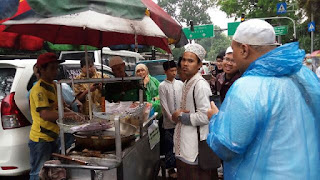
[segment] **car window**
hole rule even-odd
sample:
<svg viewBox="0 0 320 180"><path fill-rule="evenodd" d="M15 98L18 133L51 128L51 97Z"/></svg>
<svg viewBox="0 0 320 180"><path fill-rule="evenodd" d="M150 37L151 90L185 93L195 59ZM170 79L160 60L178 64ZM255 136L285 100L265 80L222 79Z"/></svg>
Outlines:
<svg viewBox="0 0 320 180"><path fill-rule="evenodd" d="M123 56L119 56L124 60L126 67L126 69L124 70L129 71L134 71L135 66L137 62L136 61L136 57ZM111 57L115 56L116 55L103 54L103 64L109 66L109 61Z"/></svg>
<svg viewBox="0 0 320 180"><path fill-rule="evenodd" d="M62 53L61 56L61 60L80 60L85 57L85 52L73 52L71 53ZM88 52L88 56L92 58L93 60L94 58L94 53L92 52Z"/></svg>
<svg viewBox="0 0 320 180"><path fill-rule="evenodd" d="M11 87L13 83L14 78L16 71L16 69L14 68L1 68L0 75L0 100L1 100L7 95L10 93Z"/></svg>
<svg viewBox="0 0 320 180"><path fill-rule="evenodd" d="M63 79L70 79L74 78L79 75L80 75L81 71L80 66L78 65L63 65L60 67L62 67L59 71L59 76L58 80ZM104 71L103 72L111 77L114 77L112 73L112 72L109 71L104 69ZM97 64L96 68L98 72L101 72L101 66L98 66ZM64 68L64 72L63 70Z"/></svg>
<svg viewBox="0 0 320 180"><path fill-rule="evenodd" d="M163 64L162 66L163 62L153 62L151 63L146 63L144 64L148 67L149 73L151 76L162 75L164 75Z"/></svg>
<svg viewBox="0 0 320 180"><path fill-rule="evenodd" d="M37 81L37 77L33 74L30 79L27 86L27 91L31 91L30 90L33 86L36 81Z"/></svg>

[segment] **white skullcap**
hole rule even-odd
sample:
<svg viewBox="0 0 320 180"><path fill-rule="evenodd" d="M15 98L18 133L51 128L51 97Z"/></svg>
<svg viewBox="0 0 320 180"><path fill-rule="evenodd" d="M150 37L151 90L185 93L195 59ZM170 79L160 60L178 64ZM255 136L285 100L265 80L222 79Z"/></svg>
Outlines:
<svg viewBox="0 0 320 180"><path fill-rule="evenodd" d="M111 67L119 64L123 64L124 63L123 59L119 56L114 56L110 58L109 63L109 67Z"/></svg>
<svg viewBox="0 0 320 180"><path fill-rule="evenodd" d="M233 53L233 50L231 46L229 46L226 51L225 54Z"/></svg>
<svg viewBox="0 0 320 180"><path fill-rule="evenodd" d="M190 52L195 54L200 60L201 61L205 58L206 52L204 48L200 45L195 43L196 44L192 44L188 45L185 49L185 52Z"/></svg>
<svg viewBox="0 0 320 180"><path fill-rule="evenodd" d="M233 37L233 40L239 43L251 45L277 45L275 37L275 32L273 26L272 26L267 22L263 20L257 19L250 19L252 20L245 21L241 23L240 24L237 29Z"/></svg>

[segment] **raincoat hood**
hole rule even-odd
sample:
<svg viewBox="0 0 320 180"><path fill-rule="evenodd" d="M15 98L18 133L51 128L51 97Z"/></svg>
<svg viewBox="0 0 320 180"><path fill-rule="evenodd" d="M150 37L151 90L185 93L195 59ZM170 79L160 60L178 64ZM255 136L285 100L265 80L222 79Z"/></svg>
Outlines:
<svg viewBox="0 0 320 180"><path fill-rule="evenodd" d="M299 46L298 42L292 42L294 43L289 43L279 47L263 55L253 62L250 65L243 75L244 76L252 75L265 76L274 76L278 77L281 76L285 76L293 74L300 70L302 66L302 62L305 56L305 51L300 49L299 50Z"/></svg>

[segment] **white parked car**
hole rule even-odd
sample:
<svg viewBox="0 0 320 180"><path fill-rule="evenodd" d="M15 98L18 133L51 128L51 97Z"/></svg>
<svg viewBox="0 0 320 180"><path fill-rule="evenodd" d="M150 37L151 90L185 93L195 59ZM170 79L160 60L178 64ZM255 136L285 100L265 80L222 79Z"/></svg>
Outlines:
<svg viewBox="0 0 320 180"><path fill-rule="evenodd" d="M27 95L28 91L32 88L33 84L36 80L35 76L33 74L33 67L36 62L36 59L21 59L17 60L0 60L0 122L0 176L13 176L20 175L30 170L29 159L29 150L28 146L29 136L32 121L30 113L29 102ZM59 72L58 79L67 79L80 73L80 61L67 61L59 65ZM112 71L108 66L104 66L104 73L105 73L112 77ZM95 64L98 70L100 69L100 64Z"/></svg>

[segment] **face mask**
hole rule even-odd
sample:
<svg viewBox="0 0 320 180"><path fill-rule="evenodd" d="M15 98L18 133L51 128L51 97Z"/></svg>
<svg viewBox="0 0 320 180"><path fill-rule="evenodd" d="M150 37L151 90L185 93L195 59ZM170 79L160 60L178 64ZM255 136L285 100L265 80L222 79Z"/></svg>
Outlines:
<svg viewBox="0 0 320 180"><path fill-rule="evenodd" d="M306 59L307 64L308 63L312 63L312 59Z"/></svg>

